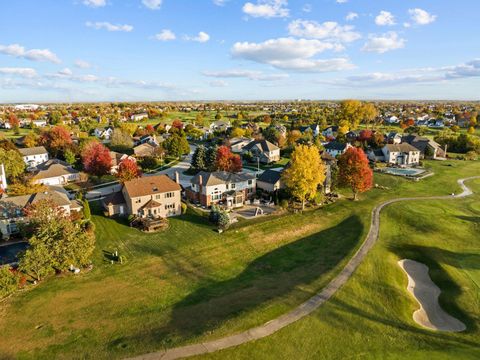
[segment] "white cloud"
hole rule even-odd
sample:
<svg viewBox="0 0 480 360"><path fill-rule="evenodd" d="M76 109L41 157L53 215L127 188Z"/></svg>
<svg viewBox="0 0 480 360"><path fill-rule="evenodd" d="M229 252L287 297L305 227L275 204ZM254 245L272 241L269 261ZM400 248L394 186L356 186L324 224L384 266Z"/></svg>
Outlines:
<svg viewBox="0 0 480 360"><path fill-rule="evenodd" d="M306 4L302 7L302 11L306 13L310 13L312 10L312 5L308 3Z"/></svg>
<svg viewBox="0 0 480 360"><path fill-rule="evenodd" d="M289 34L298 37L304 37L308 38L332 40L342 42L351 42L359 39L362 36L357 32L353 31L354 27L349 25L341 26L336 22L330 21L320 24L314 21L303 20L299 19L291 22L288 26Z"/></svg>
<svg viewBox="0 0 480 360"><path fill-rule="evenodd" d="M399 37L396 32L389 32L384 34L378 35L370 35L367 42L362 49L363 51L380 53L384 53L393 50L399 49L405 47L405 40Z"/></svg>
<svg viewBox="0 0 480 360"><path fill-rule="evenodd" d="M171 41L176 39L176 36L171 30L167 29L163 29L162 31L154 36L155 39L161 41Z"/></svg>
<svg viewBox="0 0 480 360"><path fill-rule="evenodd" d="M184 36L184 39L188 41L194 41L202 43L208 42L210 39L210 37L208 33L201 31L200 31L197 36L193 37L188 36Z"/></svg>
<svg viewBox="0 0 480 360"><path fill-rule="evenodd" d="M341 4L347 3L349 1L347 0L336 0L336 3Z"/></svg>
<svg viewBox="0 0 480 360"><path fill-rule="evenodd" d="M68 76L72 76L73 74L73 73L69 68L65 68L61 70L58 73L61 75Z"/></svg>
<svg viewBox="0 0 480 360"><path fill-rule="evenodd" d="M106 0L83 0L83 4L87 6L94 7L94 8L98 7L102 7L106 6Z"/></svg>
<svg viewBox="0 0 480 360"><path fill-rule="evenodd" d="M403 25L405 28L410 28L411 26L412 25L408 22L404 22Z"/></svg>
<svg viewBox="0 0 480 360"><path fill-rule="evenodd" d="M59 63L61 62L57 55L52 52L48 49L33 49L27 50L22 46L18 44L13 44L9 45L0 45L0 53L12 56L14 57L23 58L34 61L46 61L55 63Z"/></svg>
<svg viewBox="0 0 480 360"><path fill-rule="evenodd" d="M227 87L228 85L228 83L223 80L214 80L216 81L211 81L209 84L210 86L215 87Z"/></svg>
<svg viewBox="0 0 480 360"><path fill-rule="evenodd" d="M220 6L224 6L228 0L212 0L215 5Z"/></svg>
<svg viewBox="0 0 480 360"><path fill-rule="evenodd" d="M11 75L13 75L28 78L32 78L37 76L37 74L35 70L31 68L8 67L7 67L2 67L4 68L0 68L0 74Z"/></svg>
<svg viewBox="0 0 480 360"><path fill-rule="evenodd" d="M112 24L108 22L92 22L89 21L84 24L88 27L93 28L98 30L103 29L104 29L111 32L130 32L133 30L133 26L126 24Z"/></svg>
<svg viewBox="0 0 480 360"><path fill-rule="evenodd" d="M375 19L375 23L380 26L393 25L395 25L395 19L394 15L390 12L382 10L383 11L380 11L379 15L377 15Z"/></svg>
<svg viewBox="0 0 480 360"><path fill-rule="evenodd" d="M287 0L257 0L256 4L249 2L245 3L242 9L243 12L248 15L253 17L272 18L280 17L280 18L289 16L289 9L287 8L288 2Z"/></svg>
<svg viewBox="0 0 480 360"><path fill-rule="evenodd" d="M349 12L346 16L346 18L345 16L346 21L352 21L358 18L359 17L358 13L353 12Z"/></svg>
<svg viewBox="0 0 480 360"><path fill-rule="evenodd" d="M246 78L250 80L261 81L275 81L284 79L289 77L288 74L283 73L271 74L266 74L260 71L249 70L239 69L228 69L230 70L216 71L204 71L203 74L204 76L218 78Z"/></svg>
<svg viewBox="0 0 480 360"><path fill-rule="evenodd" d="M269 39L262 43L236 42L232 49L232 55L237 58L240 58L270 65L279 69L308 72L320 72L350 69L354 67L347 58L321 59L313 59L314 56L327 50L338 50L338 44L334 44L317 40L287 38Z"/></svg>
<svg viewBox="0 0 480 360"><path fill-rule="evenodd" d="M82 69L86 69L91 67L91 64L89 62L79 59L74 62L75 66Z"/></svg>
<svg viewBox="0 0 480 360"><path fill-rule="evenodd" d="M414 8L416 9L409 9L408 11L411 17L412 21L419 25L426 25L431 23L435 21L437 16L429 14L428 12L424 10L419 8Z"/></svg>
<svg viewBox="0 0 480 360"><path fill-rule="evenodd" d="M142 0L142 4L146 7L153 10L159 10L162 4L162 0Z"/></svg>

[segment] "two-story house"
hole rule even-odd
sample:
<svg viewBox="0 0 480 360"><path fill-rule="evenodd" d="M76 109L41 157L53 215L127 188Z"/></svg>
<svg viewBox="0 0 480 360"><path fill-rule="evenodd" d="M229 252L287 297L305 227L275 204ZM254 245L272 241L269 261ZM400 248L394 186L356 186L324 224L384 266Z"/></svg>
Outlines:
<svg viewBox="0 0 480 360"><path fill-rule="evenodd" d="M34 184L55 185L65 185L71 182L80 181L80 172L75 169L69 164L63 161L56 159L51 159L39 165L36 168L32 181Z"/></svg>
<svg viewBox="0 0 480 360"><path fill-rule="evenodd" d="M249 152L251 153L254 159L258 159L261 162L266 164L278 161L280 160L280 148L275 145L267 140L263 139L264 140L256 140L252 141L244 147L242 153Z"/></svg>
<svg viewBox="0 0 480 360"><path fill-rule="evenodd" d="M407 143L403 143L399 144L387 144L381 149L384 155L384 159L386 163L393 164L403 166L409 166L418 165L420 161L420 152L418 149Z"/></svg>
<svg viewBox="0 0 480 360"><path fill-rule="evenodd" d="M222 203L229 208L233 208L243 206L247 200L251 198L255 194L256 188L256 181L255 176L247 173L232 173L221 171L215 172L200 172L191 179L191 186L186 189L187 198L194 203L199 203L203 206L208 207L214 204Z"/></svg>
<svg viewBox="0 0 480 360"><path fill-rule="evenodd" d="M48 187L47 191L27 195L7 197L0 199L0 231L3 238L8 238L9 236L18 232L18 223L25 221L25 208L42 200L47 200L53 202L57 207L62 209L65 216L69 216L74 211L82 211L82 206L80 202L76 200L70 200L65 190L60 187Z"/></svg>
<svg viewBox="0 0 480 360"><path fill-rule="evenodd" d="M348 143L342 143L335 141L334 141L327 143L324 147L326 152L332 156L337 157L345 153L352 145Z"/></svg>
<svg viewBox="0 0 480 360"><path fill-rule="evenodd" d="M28 167L35 167L48 161L49 157L48 151L42 146L37 146L39 147L23 148L18 149L23 158L24 161Z"/></svg>
<svg viewBox="0 0 480 360"><path fill-rule="evenodd" d="M158 175L154 176L145 176L140 178L125 182L122 188L121 192L113 194L103 199L102 203L109 216L118 215L126 216L133 215L143 218L164 218L172 216L181 215L181 188L179 184L165 175Z"/></svg>

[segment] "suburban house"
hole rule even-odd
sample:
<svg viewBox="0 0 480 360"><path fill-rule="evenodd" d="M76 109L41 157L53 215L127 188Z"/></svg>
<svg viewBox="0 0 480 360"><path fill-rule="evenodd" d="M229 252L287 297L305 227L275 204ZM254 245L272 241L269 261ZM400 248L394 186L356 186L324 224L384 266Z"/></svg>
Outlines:
<svg viewBox="0 0 480 360"><path fill-rule="evenodd" d="M144 112L145 113L140 113L131 115L130 117L131 121L140 121L147 118L148 120L148 113Z"/></svg>
<svg viewBox="0 0 480 360"><path fill-rule="evenodd" d="M260 140L256 140L252 141L243 148L243 153L248 152L252 154L254 159L258 159L260 162L268 164L269 163L275 162L280 160L280 148L268 141L264 139Z"/></svg>
<svg viewBox="0 0 480 360"><path fill-rule="evenodd" d="M49 155L46 149L42 146L37 146L39 147L23 148L18 149L23 158L24 161L28 167L35 167L48 161L49 159Z"/></svg>
<svg viewBox="0 0 480 360"><path fill-rule="evenodd" d="M112 174L116 174L120 165L124 160L128 159L136 163L136 158L132 156L126 155L128 154L119 153L114 151L110 151L110 155L112 162L111 161L112 166L110 172Z"/></svg>
<svg viewBox="0 0 480 360"><path fill-rule="evenodd" d="M95 128L93 132L94 136L100 139L109 140L110 140L111 137L113 133L113 129L109 127L110 128Z"/></svg>
<svg viewBox="0 0 480 360"><path fill-rule="evenodd" d="M76 170L69 164L63 161L56 159L51 159L37 166L34 174L32 182L35 184L54 185L64 185L68 183L80 180L80 172Z"/></svg>
<svg viewBox="0 0 480 360"><path fill-rule="evenodd" d="M314 135L312 136L318 136L320 133L320 126L317 124L312 124L314 125L305 126L301 126L299 129L301 133L304 133L308 131L312 131L310 132Z"/></svg>
<svg viewBox="0 0 480 360"><path fill-rule="evenodd" d="M109 216L119 215L123 216L134 215L143 218L164 218L177 215L181 215L181 186L166 175L158 175L154 176L145 176L140 178L125 182L121 191L111 195L102 200L102 204Z"/></svg>
<svg viewBox="0 0 480 360"><path fill-rule="evenodd" d="M224 132L231 128L231 125L229 121L218 120L216 121L211 123L210 126L210 130L220 132Z"/></svg>
<svg viewBox="0 0 480 360"><path fill-rule="evenodd" d="M63 209L65 215L69 215L74 211L82 211L82 206L80 202L76 200L70 200L67 195L67 193L62 187L49 187L47 191L27 195L7 197L0 199L0 228L3 238L6 238L13 234L18 233L18 223L24 221L24 209L28 206L36 203L41 200L48 200L53 202L58 207Z"/></svg>
<svg viewBox="0 0 480 360"><path fill-rule="evenodd" d="M338 126L329 126L322 131L322 135L326 138L334 138L336 135L338 131Z"/></svg>
<svg viewBox="0 0 480 360"><path fill-rule="evenodd" d="M268 169L263 172L257 179L257 188L265 191L271 193L283 188L285 188L281 178L282 174L282 171Z"/></svg>
<svg viewBox="0 0 480 360"><path fill-rule="evenodd" d="M386 144L382 149L384 157L384 161L388 163L403 166L407 166L418 165L420 161L420 151L411 145L407 143L402 143L400 144Z"/></svg>
<svg viewBox="0 0 480 360"><path fill-rule="evenodd" d="M416 134L410 134L402 138L402 143L407 143L418 149L420 152L421 158L426 158L424 157L435 159L441 159L446 157L446 149L442 149L442 148L438 143L433 140L429 139L425 137L422 137Z"/></svg>
<svg viewBox="0 0 480 360"><path fill-rule="evenodd" d="M398 144L402 142L402 136L400 133L396 132L391 132L387 134L386 139L388 143L393 144Z"/></svg>
<svg viewBox="0 0 480 360"><path fill-rule="evenodd" d="M149 144L154 146L158 146L160 142L159 141L155 135L144 135L134 141L136 146L139 145L148 143Z"/></svg>
<svg viewBox="0 0 480 360"><path fill-rule="evenodd" d="M344 153L348 150L348 148L352 147L352 145L348 143L342 143L335 141L334 141L327 143L324 147L326 152L331 155L331 156L336 157L343 154Z"/></svg>
<svg viewBox="0 0 480 360"><path fill-rule="evenodd" d="M46 127L48 123L47 120L48 119L34 119L36 120L31 120L30 124L36 127Z"/></svg>
<svg viewBox="0 0 480 360"><path fill-rule="evenodd" d="M221 171L215 172L200 172L191 179L191 186L186 189L186 196L192 202L199 203L203 206L208 207L214 204L222 203L229 208L240 207L244 205L246 201L254 195L256 190L256 181L255 176L247 173L232 173Z"/></svg>
<svg viewBox="0 0 480 360"><path fill-rule="evenodd" d="M229 140L230 148L233 153L242 153L245 147L252 142L253 139L244 137L237 137Z"/></svg>
<svg viewBox="0 0 480 360"><path fill-rule="evenodd" d="M156 151L156 146L154 146L149 143L146 143L133 147L134 155L138 158L146 157L150 156L154 156Z"/></svg>

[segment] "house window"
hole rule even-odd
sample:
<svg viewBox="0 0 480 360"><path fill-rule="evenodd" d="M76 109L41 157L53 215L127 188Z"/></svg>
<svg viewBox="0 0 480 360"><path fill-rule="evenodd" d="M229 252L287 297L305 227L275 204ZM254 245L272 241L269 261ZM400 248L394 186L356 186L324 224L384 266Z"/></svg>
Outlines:
<svg viewBox="0 0 480 360"><path fill-rule="evenodd" d="M175 209L175 204L166 204L165 206L165 210L174 209Z"/></svg>
<svg viewBox="0 0 480 360"><path fill-rule="evenodd" d="M253 181L254 180L248 180L248 185L252 185Z"/></svg>
<svg viewBox="0 0 480 360"><path fill-rule="evenodd" d="M231 184L231 188L234 189L236 188L236 184L232 183L234 184Z"/></svg>
<svg viewBox="0 0 480 360"><path fill-rule="evenodd" d="M165 193L165 198L172 198L176 195L175 194L174 192L167 192L169 193Z"/></svg>
<svg viewBox="0 0 480 360"><path fill-rule="evenodd" d="M160 199L161 197L161 195L159 194L155 196L155 199Z"/></svg>
<svg viewBox="0 0 480 360"><path fill-rule="evenodd" d="M135 201L135 203L141 203L141 198L137 198Z"/></svg>

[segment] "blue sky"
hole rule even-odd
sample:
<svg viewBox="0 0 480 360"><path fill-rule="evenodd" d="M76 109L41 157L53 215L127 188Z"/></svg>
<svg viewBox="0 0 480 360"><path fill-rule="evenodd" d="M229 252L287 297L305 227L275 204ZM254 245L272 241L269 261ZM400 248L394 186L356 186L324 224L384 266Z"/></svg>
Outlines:
<svg viewBox="0 0 480 360"><path fill-rule="evenodd" d="M478 17L480 2L473 0L304 0L18 0L2 2L0 29L0 102L140 101L197 100L341 99L346 98L379 99L479 99L480 71L480 24Z"/></svg>

